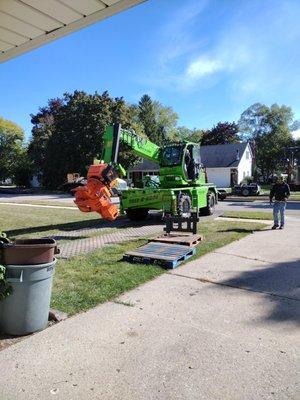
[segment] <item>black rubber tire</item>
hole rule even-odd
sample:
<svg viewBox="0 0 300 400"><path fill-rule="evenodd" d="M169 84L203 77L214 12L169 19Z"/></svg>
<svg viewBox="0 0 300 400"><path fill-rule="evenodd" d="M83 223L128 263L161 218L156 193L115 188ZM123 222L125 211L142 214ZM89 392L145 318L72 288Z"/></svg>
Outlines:
<svg viewBox="0 0 300 400"><path fill-rule="evenodd" d="M208 192L207 197L207 205L205 208L201 208L201 215L206 216L213 215L215 211L216 199L216 197L214 193L212 192Z"/></svg>
<svg viewBox="0 0 300 400"><path fill-rule="evenodd" d="M135 209L127 209L126 212L127 217L132 221L141 221L146 220L148 216L149 210L144 208L139 208Z"/></svg>
<svg viewBox="0 0 300 400"><path fill-rule="evenodd" d="M245 197L249 196L250 194L250 190L248 189L243 189L242 191L242 195Z"/></svg>
<svg viewBox="0 0 300 400"><path fill-rule="evenodd" d="M218 195L218 200L220 201L224 201L225 200L227 196L226 193L223 192L219 192Z"/></svg>
<svg viewBox="0 0 300 400"><path fill-rule="evenodd" d="M191 199L189 195L183 193L178 196L177 205L177 211L178 215L180 215L186 217L190 216L192 207L192 203Z"/></svg>

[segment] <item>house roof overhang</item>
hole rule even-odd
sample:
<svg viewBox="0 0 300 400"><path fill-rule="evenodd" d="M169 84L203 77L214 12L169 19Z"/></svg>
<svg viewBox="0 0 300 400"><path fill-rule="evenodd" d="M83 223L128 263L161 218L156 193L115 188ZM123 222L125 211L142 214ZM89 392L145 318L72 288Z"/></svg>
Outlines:
<svg viewBox="0 0 300 400"><path fill-rule="evenodd" d="M147 0L37 0L0 0L0 62L6 61L21 54L92 24L143 2Z"/></svg>

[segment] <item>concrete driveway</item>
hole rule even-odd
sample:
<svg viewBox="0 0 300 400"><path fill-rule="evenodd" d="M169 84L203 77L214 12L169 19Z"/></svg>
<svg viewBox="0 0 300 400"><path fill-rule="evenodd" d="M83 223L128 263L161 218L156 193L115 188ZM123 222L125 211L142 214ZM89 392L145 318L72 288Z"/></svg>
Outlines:
<svg viewBox="0 0 300 400"><path fill-rule="evenodd" d="M300 218L290 216L285 230L257 232L183 266L123 295L115 302L109 302L67 320L10 347L0 353L0 400L56 399L69 400L98 399L113 400L173 400L177 399L192 400L242 400L283 399L296 400L299 396L297 370L299 363L300 336L299 332Z"/></svg>

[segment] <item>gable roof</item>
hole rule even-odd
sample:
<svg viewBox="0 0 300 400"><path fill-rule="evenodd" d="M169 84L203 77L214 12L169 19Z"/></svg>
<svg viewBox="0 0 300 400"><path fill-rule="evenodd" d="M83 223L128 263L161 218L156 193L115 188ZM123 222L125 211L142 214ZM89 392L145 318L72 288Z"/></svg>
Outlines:
<svg viewBox="0 0 300 400"><path fill-rule="evenodd" d="M239 143L219 145L209 145L200 147L201 160L204 167L211 168L217 168L224 167L222 168L231 167L238 167L239 164L245 150L249 143L245 142L243 143Z"/></svg>

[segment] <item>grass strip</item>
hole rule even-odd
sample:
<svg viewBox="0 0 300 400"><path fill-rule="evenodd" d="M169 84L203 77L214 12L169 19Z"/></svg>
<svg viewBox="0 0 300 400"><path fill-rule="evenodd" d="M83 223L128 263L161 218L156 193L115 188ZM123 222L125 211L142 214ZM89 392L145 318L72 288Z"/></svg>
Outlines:
<svg viewBox="0 0 300 400"><path fill-rule="evenodd" d="M224 212L220 217L234 218L247 219L266 220L272 220L273 216L272 212L260 211L227 211L229 212Z"/></svg>

